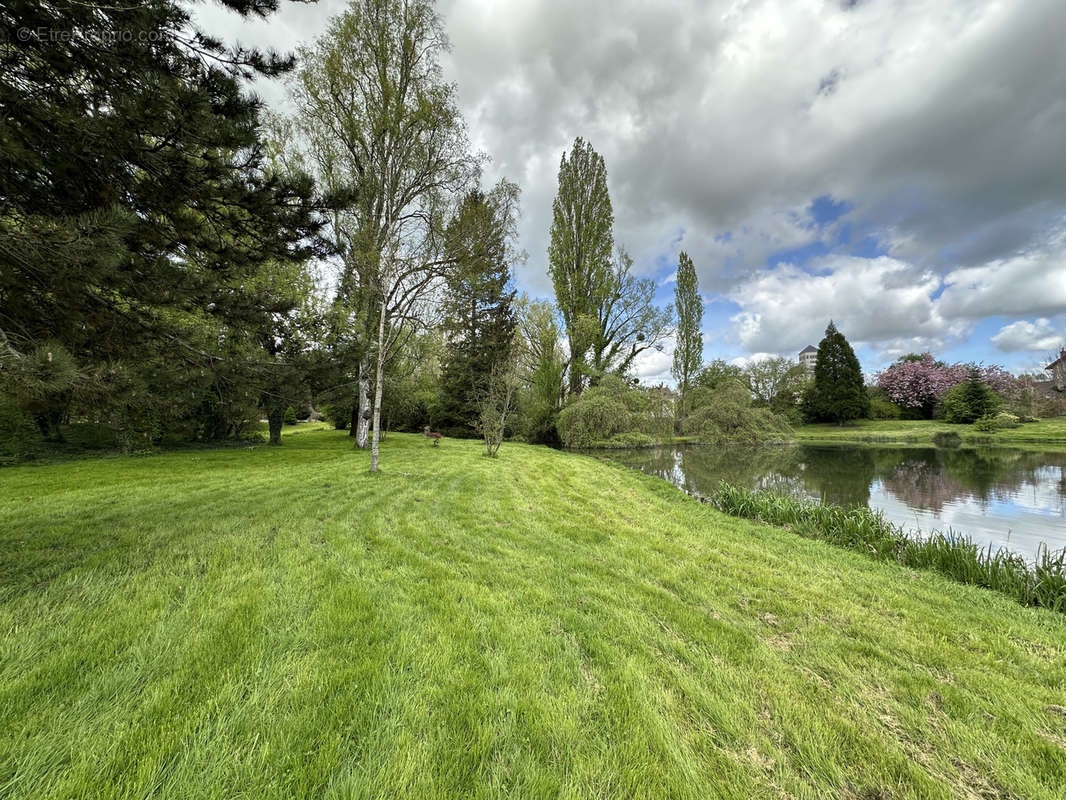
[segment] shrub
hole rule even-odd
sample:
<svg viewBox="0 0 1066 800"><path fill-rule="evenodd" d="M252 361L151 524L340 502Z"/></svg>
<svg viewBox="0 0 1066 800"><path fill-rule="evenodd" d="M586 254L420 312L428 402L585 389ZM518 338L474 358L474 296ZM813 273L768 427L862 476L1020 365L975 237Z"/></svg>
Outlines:
<svg viewBox="0 0 1066 800"><path fill-rule="evenodd" d="M353 408L353 404L350 400L347 402L331 402L323 405L321 411L326 420L332 424L336 430L346 430L350 424Z"/></svg>
<svg viewBox="0 0 1066 800"><path fill-rule="evenodd" d="M566 447L577 448L599 446L619 434L638 433L651 438L664 439L672 434L672 423L670 418L657 413L658 399L646 390L631 387L621 378L615 375L604 375L598 384L587 389L560 412L557 427L562 442Z"/></svg>
<svg viewBox="0 0 1066 800"><path fill-rule="evenodd" d="M995 416L989 414L976 419L973 424L975 429L981 432L991 433L996 431L999 427Z"/></svg>
<svg viewBox="0 0 1066 800"><path fill-rule="evenodd" d="M967 380L954 386L944 395L942 408L944 421L955 424L969 424L984 416L997 414L1001 404L999 399L995 394L981 379L975 370Z"/></svg>
<svg viewBox="0 0 1066 800"><path fill-rule="evenodd" d="M692 409L683 426L683 433L698 436L702 441L714 443L727 442L757 443L763 441L778 441L790 438L792 434L791 427L783 416L773 413L769 408L753 408L750 394L746 388L737 381L720 383L715 389L701 389L694 392Z"/></svg>
<svg viewBox="0 0 1066 800"><path fill-rule="evenodd" d="M656 445L656 440L651 436L644 433L630 431L616 434L607 442L603 445L610 447L646 447Z"/></svg>
<svg viewBox="0 0 1066 800"><path fill-rule="evenodd" d="M292 406L288 406L284 411L283 420L284 424L289 425L293 425L297 424L297 418L295 410Z"/></svg>
<svg viewBox="0 0 1066 800"><path fill-rule="evenodd" d="M902 409L895 403L889 400L874 397L871 401L870 413L872 419L879 420L891 420L900 419L902 415Z"/></svg>
<svg viewBox="0 0 1066 800"><path fill-rule="evenodd" d="M43 451L44 441L38 427L12 397L0 394L0 461L16 461L34 458Z"/></svg>
<svg viewBox="0 0 1066 800"><path fill-rule="evenodd" d="M1018 416L1008 412L1000 412L994 416L998 428L1016 428L1020 426L1020 420Z"/></svg>

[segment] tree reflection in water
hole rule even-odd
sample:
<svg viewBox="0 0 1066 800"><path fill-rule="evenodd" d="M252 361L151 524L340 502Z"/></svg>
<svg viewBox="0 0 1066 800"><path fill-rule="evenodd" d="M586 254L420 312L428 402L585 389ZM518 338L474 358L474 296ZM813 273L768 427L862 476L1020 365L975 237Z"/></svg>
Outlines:
<svg viewBox="0 0 1066 800"><path fill-rule="evenodd" d="M875 492L874 505L883 505L888 497L905 507L895 511L905 517L906 509L937 518L949 507L960 504L976 504L975 513L1001 518L1000 529L1017 531L1025 525L1051 529L1051 539L1066 539L1066 454L991 448L954 448L835 445L762 446L692 446L606 451L596 454L658 476L695 494L709 495L722 480L738 485L813 498L828 503L849 506L869 506ZM1028 513L1032 520L1020 519Z"/></svg>

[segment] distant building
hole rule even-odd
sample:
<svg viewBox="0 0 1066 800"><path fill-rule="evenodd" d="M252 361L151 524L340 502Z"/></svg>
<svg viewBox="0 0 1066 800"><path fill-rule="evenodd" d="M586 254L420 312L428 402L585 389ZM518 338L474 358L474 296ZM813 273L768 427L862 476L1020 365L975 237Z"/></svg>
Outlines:
<svg viewBox="0 0 1066 800"><path fill-rule="evenodd" d="M813 372L817 359L818 349L811 345L809 345L799 352L798 359L799 363L809 371Z"/></svg>

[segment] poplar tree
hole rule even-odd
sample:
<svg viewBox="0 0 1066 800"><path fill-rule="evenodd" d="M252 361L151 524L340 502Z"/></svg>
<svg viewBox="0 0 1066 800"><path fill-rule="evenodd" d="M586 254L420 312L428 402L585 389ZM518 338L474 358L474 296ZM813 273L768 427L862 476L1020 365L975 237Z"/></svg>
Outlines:
<svg viewBox="0 0 1066 800"><path fill-rule="evenodd" d="M573 395L580 392L587 374L586 358L594 343L596 331L595 307L597 293L608 283L613 247L613 209L607 189L605 159L579 136L568 154L564 152L560 163L557 194L554 200L548 257L550 273L570 350L569 389Z"/></svg>
<svg viewBox="0 0 1066 800"><path fill-rule="evenodd" d="M702 367L702 354L703 344L701 328L703 307L698 288L698 281L693 262L686 252L681 251L674 293L677 319L676 342L671 373L678 382L680 406L678 416L680 422L687 413L688 391L692 380Z"/></svg>
<svg viewBox="0 0 1066 800"><path fill-rule="evenodd" d="M607 188L604 159L582 139L576 139L569 156L564 152L560 167L549 243L549 268L570 351L569 394L578 395L587 383L595 383L608 372L624 376L638 355L651 348L660 349L671 328L672 312L654 307L655 283L632 274L633 259L623 247L614 248L613 213Z"/></svg>

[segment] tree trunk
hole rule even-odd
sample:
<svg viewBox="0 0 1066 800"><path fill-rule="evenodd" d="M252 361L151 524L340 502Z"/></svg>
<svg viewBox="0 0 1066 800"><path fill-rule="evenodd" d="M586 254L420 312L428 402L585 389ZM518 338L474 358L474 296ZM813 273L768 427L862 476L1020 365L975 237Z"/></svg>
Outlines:
<svg viewBox="0 0 1066 800"><path fill-rule="evenodd" d="M582 383L583 361L572 356L569 369L569 396L576 397L581 393L582 387Z"/></svg>
<svg viewBox="0 0 1066 800"><path fill-rule="evenodd" d="M352 397L352 409L349 422L349 437L356 438L358 432L359 404L358 400L359 396L358 390Z"/></svg>
<svg viewBox="0 0 1066 800"><path fill-rule="evenodd" d="M378 337L378 346L376 364L375 387L373 411L373 430L371 452L371 464L370 471L375 474L378 470L380 431L380 418L383 383L383 365L385 353L385 344L384 340L385 328L385 317L386 307L383 299L379 316Z"/></svg>
<svg viewBox="0 0 1066 800"><path fill-rule="evenodd" d="M360 449L366 449L369 445L369 430L371 411L370 384L370 357L368 348L366 353L360 358L358 382L357 401L354 411L356 415L353 426L355 432L356 446Z"/></svg>
<svg viewBox="0 0 1066 800"><path fill-rule="evenodd" d="M281 434L284 417L284 408L279 398L271 402L268 413L269 441L269 445L281 445Z"/></svg>

